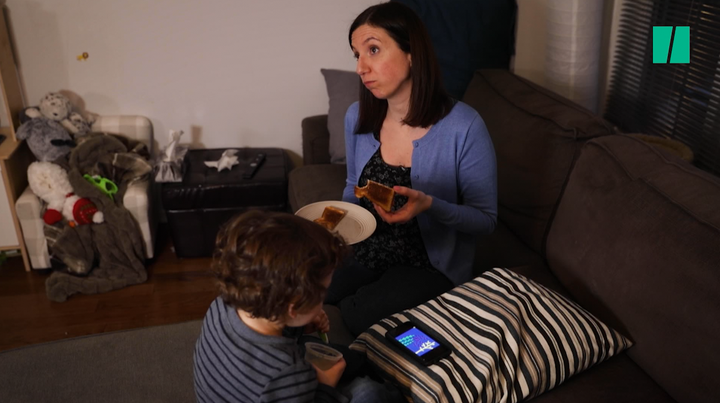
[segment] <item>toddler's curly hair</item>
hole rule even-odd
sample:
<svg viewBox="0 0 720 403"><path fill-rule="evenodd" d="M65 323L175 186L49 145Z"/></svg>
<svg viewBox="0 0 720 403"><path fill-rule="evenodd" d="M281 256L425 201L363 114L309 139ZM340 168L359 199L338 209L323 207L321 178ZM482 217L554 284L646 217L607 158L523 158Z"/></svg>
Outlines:
<svg viewBox="0 0 720 403"><path fill-rule="evenodd" d="M253 317L276 320L285 318L291 303L299 313L311 308L324 300L326 288L320 283L340 265L349 252L349 248L342 239L314 222L286 213L251 210L230 220L218 234L212 267L223 300L228 304L249 313Z"/></svg>

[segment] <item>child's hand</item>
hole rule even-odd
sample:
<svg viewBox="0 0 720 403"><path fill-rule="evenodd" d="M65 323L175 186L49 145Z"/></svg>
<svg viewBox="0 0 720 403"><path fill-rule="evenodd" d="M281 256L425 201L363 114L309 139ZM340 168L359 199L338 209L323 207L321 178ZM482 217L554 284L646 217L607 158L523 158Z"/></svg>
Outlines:
<svg viewBox="0 0 720 403"><path fill-rule="evenodd" d="M333 366L325 370L320 369L314 364L310 363L315 369L316 371L318 382L332 387L336 387L346 367L346 362L344 358L340 358Z"/></svg>
<svg viewBox="0 0 720 403"><path fill-rule="evenodd" d="M314 317L310 323L305 326L305 333L308 334L314 333L319 331L325 333L329 332L330 328L329 319L326 313L322 309L315 318Z"/></svg>

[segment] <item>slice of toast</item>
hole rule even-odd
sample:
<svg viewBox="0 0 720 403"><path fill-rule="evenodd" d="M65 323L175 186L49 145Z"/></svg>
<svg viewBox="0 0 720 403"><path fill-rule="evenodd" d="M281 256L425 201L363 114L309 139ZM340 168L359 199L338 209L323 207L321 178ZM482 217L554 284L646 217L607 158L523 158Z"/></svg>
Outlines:
<svg viewBox="0 0 720 403"><path fill-rule="evenodd" d="M318 224L319 224L325 228L330 231L331 231L335 228L332 228L333 224L325 220L321 217L314 220L313 221Z"/></svg>
<svg viewBox="0 0 720 403"><path fill-rule="evenodd" d="M339 223L346 215L347 211L333 206L326 206L321 216L313 221L321 225L327 229L331 231L335 229Z"/></svg>
<svg viewBox="0 0 720 403"><path fill-rule="evenodd" d="M362 187L354 186L354 193L357 198L365 197L372 202L378 205L386 211L391 211L392 204L395 193L393 189L372 180L368 180L366 186Z"/></svg>

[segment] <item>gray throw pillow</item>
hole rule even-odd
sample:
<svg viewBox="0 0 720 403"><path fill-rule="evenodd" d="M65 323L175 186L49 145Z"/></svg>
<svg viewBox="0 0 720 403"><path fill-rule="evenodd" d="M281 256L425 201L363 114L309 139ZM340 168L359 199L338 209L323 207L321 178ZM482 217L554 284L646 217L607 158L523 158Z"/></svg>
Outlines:
<svg viewBox="0 0 720 403"><path fill-rule="evenodd" d="M344 137L344 117L350 105L359 99L359 88L360 82L359 77L355 72L330 69L320 69L325 79L329 99L328 122L328 130L330 135L329 142L329 152L331 159L331 163L344 164L346 160L345 144Z"/></svg>

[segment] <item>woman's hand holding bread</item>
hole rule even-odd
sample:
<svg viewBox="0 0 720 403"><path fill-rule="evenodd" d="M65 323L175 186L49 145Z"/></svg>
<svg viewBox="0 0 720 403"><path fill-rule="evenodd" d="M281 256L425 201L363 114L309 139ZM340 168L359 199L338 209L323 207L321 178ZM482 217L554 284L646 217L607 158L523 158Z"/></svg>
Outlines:
<svg viewBox="0 0 720 403"><path fill-rule="evenodd" d="M376 211L385 222L392 224L408 222L413 218L424 211L428 210L432 204L432 197L421 191L401 186L394 186L393 189L396 194L409 198L403 207L395 211L389 212L380 207L376 204L374 204Z"/></svg>

